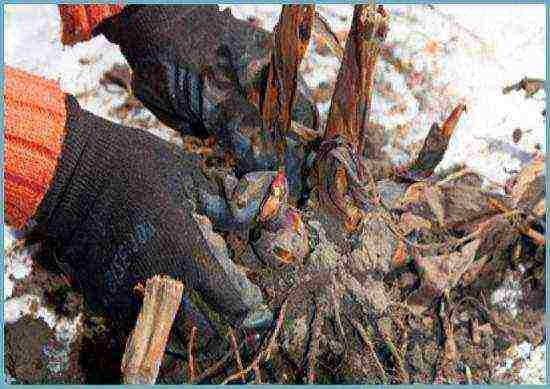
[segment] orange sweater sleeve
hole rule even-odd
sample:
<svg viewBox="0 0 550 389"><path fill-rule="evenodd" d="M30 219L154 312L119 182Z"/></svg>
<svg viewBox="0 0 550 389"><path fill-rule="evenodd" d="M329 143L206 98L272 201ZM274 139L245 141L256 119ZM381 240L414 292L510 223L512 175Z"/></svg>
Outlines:
<svg viewBox="0 0 550 389"><path fill-rule="evenodd" d="M91 35L93 28L99 24L104 19L118 13L122 10L123 5L59 5L58 8L60 13L62 25L62 35L61 40L64 45L70 45L91 39Z"/></svg>
<svg viewBox="0 0 550 389"><path fill-rule="evenodd" d="M67 115L65 101L65 94L60 89L57 83L5 66L4 90L4 140L5 144L4 185L5 192L4 203L5 222L17 228L24 228L37 210L53 179L59 156L60 156L66 131L65 124Z"/></svg>

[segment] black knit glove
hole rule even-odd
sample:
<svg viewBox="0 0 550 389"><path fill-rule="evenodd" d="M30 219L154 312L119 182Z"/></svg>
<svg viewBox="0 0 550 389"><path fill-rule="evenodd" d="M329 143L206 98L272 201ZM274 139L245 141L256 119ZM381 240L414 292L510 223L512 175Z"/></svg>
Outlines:
<svg viewBox="0 0 550 389"><path fill-rule="evenodd" d="M81 109L75 99L69 96L67 100L68 133L54 180L42 203L36 218L39 228L55 246L56 257L59 264L81 287L89 303L105 309L117 320L131 319L139 307L133 290L136 285L157 274L165 274L183 281L185 286L199 292L204 300L235 326L253 327L271 322L271 314L263 304L260 290L241 273L230 260L224 241L219 235L213 234L209 220L196 212L200 193L215 193L220 190L205 177L193 157L174 150L172 145L141 130L116 125Z"/></svg>
<svg viewBox="0 0 550 389"><path fill-rule="evenodd" d="M165 124L186 134L205 136L213 129L208 127L211 112L215 111L217 105L229 95L235 93L245 94L245 88L254 71L259 69L262 62L268 59L269 34L248 22L236 19L228 13L218 11L218 6L126 6L120 14L105 20L94 30L93 35L104 34L108 40L118 45L133 71L133 89L135 96Z"/></svg>

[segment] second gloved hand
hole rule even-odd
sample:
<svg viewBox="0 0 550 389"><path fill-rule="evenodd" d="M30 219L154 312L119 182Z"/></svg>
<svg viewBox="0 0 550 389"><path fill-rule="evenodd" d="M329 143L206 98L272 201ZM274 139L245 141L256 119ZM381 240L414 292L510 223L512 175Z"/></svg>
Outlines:
<svg viewBox="0 0 550 389"><path fill-rule="evenodd" d="M245 94L245 84L251 77L250 65L267 58L269 34L250 23L234 18L228 13L218 11L218 6L126 6L121 13L105 20L92 31L94 35L103 34L110 41L118 45L133 71L133 91L136 97L164 123L184 134L206 137L212 129L208 125L210 115L227 96L234 93Z"/></svg>

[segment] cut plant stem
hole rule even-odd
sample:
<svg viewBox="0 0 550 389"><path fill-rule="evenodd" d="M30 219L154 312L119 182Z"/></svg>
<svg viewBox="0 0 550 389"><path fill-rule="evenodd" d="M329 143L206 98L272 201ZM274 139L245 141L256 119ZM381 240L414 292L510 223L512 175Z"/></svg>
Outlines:
<svg viewBox="0 0 550 389"><path fill-rule="evenodd" d="M291 129L291 111L295 96L297 86L298 70L309 43L314 17L314 5L283 5L278 24L275 28L274 39L274 47L269 66L266 89L261 105L264 134L270 133L273 137L279 160L279 169L285 168L286 143L286 135Z"/></svg>
<svg viewBox="0 0 550 389"><path fill-rule="evenodd" d="M388 16L382 6L377 7L370 5L355 5L351 29L348 35L344 56L339 71L327 121L324 139L315 167L322 201L341 216L348 231L355 230L362 215L359 209L363 209L369 203L377 203L372 173L364 162L364 153L369 141L369 127L375 66L388 30ZM345 174L335 174L333 170L345 168ZM347 195L351 191L353 202Z"/></svg>
<svg viewBox="0 0 550 389"><path fill-rule="evenodd" d="M339 71L328 117L325 134L325 141L329 141L339 137L350 146L357 157L362 158L368 139L368 129L372 99L375 66L388 31L388 17L386 11L380 6L376 9L374 5L355 5L351 29L347 39L344 56ZM363 169L359 168L359 176L363 179Z"/></svg>
<svg viewBox="0 0 550 389"><path fill-rule="evenodd" d="M445 121L440 128L435 122L431 128L425 140L422 148L415 160L404 169L407 176L411 175L414 177L424 178L432 175L437 165L441 162L448 147L449 141L463 112L466 112L466 107L463 103L454 108L451 114Z"/></svg>
<svg viewBox="0 0 550 389"><path fill-rule="evenodd" d="M154 384L157 377L170 331L183 294L183 284L166 276L156 276L146 281L144 301L135 326L126 344L121 366L124 384Z"/></svg>

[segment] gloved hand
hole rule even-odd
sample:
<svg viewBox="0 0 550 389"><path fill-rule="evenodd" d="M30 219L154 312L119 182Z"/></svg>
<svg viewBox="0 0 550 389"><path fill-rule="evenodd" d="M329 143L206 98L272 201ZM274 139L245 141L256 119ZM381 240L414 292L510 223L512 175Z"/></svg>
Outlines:
<svg viewBox="0 0 550 389"><path fill-rule="evenodd" d="M210 113L216 111L216 106L230 94L235 93L245 94L245 85L251 77L251 71L259 67L257 62L268 58L269 34L248 22L236 19L226 12L219 12L217 6L126 6L121 13L106 19L94 29L93 35L103 34L110 41L118 45L133 71L133 90L136 97L162 121L169 126L184 133L203 137L209 135L207 130Z"/></svg>
<svg viewBox="0 0 550 389"><path fill-rule="evenodd" d="M186 287L198 291L204 300L231 323L236 326L254 327L271 323L271 314L262 302L261 292L230 260L225 243L220 236L213 234L208 219L195 211L199 192L215 192L219 189L205 177L194 158L175 151L170 144L143 131L116 125L81 109L75 99L67 96L67 133L53 181L35 217L40 231L53 242L57 261L67 274L80 285L88 302L105 309L117 320L129 319L140 304L133 304L134 286L156 274L165 274L183 281Z"/></svg>

